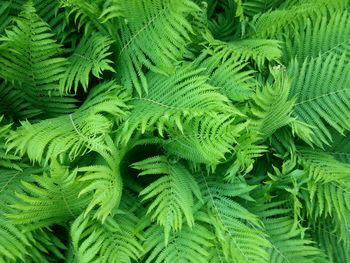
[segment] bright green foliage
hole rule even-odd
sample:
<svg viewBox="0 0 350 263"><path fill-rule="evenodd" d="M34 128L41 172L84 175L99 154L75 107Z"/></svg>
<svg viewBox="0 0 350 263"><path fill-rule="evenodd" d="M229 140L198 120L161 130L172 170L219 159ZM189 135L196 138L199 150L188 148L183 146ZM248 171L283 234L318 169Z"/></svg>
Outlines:
<svg viewBox="0 0 350 263"><path fill-rule="evenodd" d="M68 0L0 0L0 263L137 263L342 263L350 261L350 0Z"/></svg>

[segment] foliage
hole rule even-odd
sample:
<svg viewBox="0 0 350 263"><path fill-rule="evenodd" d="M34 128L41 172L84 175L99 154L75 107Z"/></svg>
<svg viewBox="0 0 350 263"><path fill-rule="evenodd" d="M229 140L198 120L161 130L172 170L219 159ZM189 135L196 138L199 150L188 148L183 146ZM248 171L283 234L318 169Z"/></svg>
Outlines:
<svg viewBox="0 0 350 263"><path fill-rule="evenodd" d="M341 263L350 262L350 30L349 0L127 0L0 0L0 262L15 263L48 262L87 263L92 262L139 263L210 263Z"/></svg>

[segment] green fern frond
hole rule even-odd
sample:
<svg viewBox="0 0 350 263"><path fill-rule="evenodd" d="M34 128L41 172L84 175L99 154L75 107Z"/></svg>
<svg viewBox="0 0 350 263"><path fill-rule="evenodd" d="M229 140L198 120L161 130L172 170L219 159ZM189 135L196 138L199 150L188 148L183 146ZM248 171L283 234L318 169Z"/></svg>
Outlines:
<svg viewBox="0 0 350 263"><path fill-rule="evenodd" d="M328 220L318 220L313 228L313 236L314 240L318 243L319 247L325 252L328 257L329 261L325 262L348 262L350 259L350 241L345 241L339 240L339 238L332 228L332 222Z"/></svg>
<svg viewBox="0 0 350 263"><path fill-rule="evenodd" d="M313 263L324 262L322 261L315 261L316 256L317 257L325 259L320 250L316 247L314 242L306 237L305 232L308 230L297 225L296 226L295 221L289 215L291 211L287 208L283 208L281 201L274 201L264 204L259 204L255 212L262 218L266 233L271 244L271 246L268 250L269 256L269 262L274 263L285 263L298 262Z"/></svg>
<svg viewBox="0 0 350 263"><path fill-rule="evenodd" d="M290 92L290 97L295 97L296 99L294 110L292 116L312 126L315 134L314 139L318 145L330 143L331 135L326 125L327 124L331 126L341 133L345 130L349 130L348 120L350 119L350 109L349 88L350 78L348 72L350 72L350 67L346 60L346 54L340 57L330 53L324 57L320 56L316 58L306 59L301 66L295 59L289 67L288 72L291 78L294 78Z"/></svg>
<svg viewBox="0 0 350 263"><path fill-rule="evenodd" d="M171 164L166 156L155 156L133 164L132 167L142 171L139 175L143 176L146 175L163 174L160 178L156 180L140 192L143 201L151 201L147 213L152 213L152 219L157 219L157 223L164 228L165 243L168 244L171 231L178 231L182 229L184 218L188 226L192 227L194 223L193 211L194 201L194 196L200 200L201 198L200 191L196 182L190 172L180 163Z"/></svg>
<svg viewBox="0 0 350 263"><path fill-rule="evenodd" d="M293 28L293 26L298 24L302 24L301 21L305 21L309 18L319 14L326 14L335 10L344 10L347 4L347 0L336 0L332 1L324 0L308 0L306 1L298 1L298 3L291 4L290 1L286 1L285 5L278 9L268 12L262 13L255 17L254 18L254 22L252 26L252 35L259 38L272 37L281 32L287 27Z"/></svg>
<svg viewBox="0 0 350 263"><path fill-rule="evenodd" d="M164 243L165 236L161 227L157 225L153 225L145 231L145 240L144 244L145 252L150 254L145 257L145 263L170 263L174 262L207 263L209 258L208 250L212 245L213 236L204 225L198 222L192 228L188 226L184 226L181 230L174 233L170 236L169 242Z"/></svg>
<svg viewBox="0 0 350 263"><path fill-rule="evenodd" d="M77 26L78 31L83 28L85 34L90 34L94 29L106 35L110 34L109 33L108 28L104 25L100 23L99 18L102 12L100 5L100 1L82 0L59 0L60 5L67 10L69 18L72 15L74 21Z"/></svg>
<svg viewBox="0 0 350 263"><path fill-rule="evenodd" d="M24 6L24 10L15 21L15 25L6 31L6 36L1 39L1 44L5 44L7 49L0 54L0 77L14 84L13 87L21 92L24 99L34 108L44 111L47 116L65 113L69 113L75 107L73 103L75 99L67 97L61 97L58 91L58 82L63 75L67 61L65 58L59 56L62 52L61 48L52 38L54 35L49 27L37 14L32 2L30 1Z"/></svg>
<svg viewBox="0 0 350 263"><path fill-rule="evenodd" d="M9 1L4 1L1 6L0 9L0 35L2 35L5 29L9 24L10 26L11 20L10 14L11 8L11 2Z"/></svg>
<svg viewBox="0 0 350 263"><path fill-rule="evenodd" d="M242 174L244 175L249 173L253 168L253 164L255 163L255 159L263 155L267 151L267 147L264 145L259 145L257 141L260 135L255 132L250 132L243 134L236 140L236 144L233 150L234 156L234 160L231 165L227 170L225 176L225 178L228 182L238 174Z"/></svg>
<svg viewBox="0 0 350 263"><path fill-rule="evenodd" d="M167 131L169 134L169 139L163 142L163 147L168 153L191 161L195 163L204 163L209 166L214 166L225 160L225 154L227 154L233 150L233 145L242 132L246 129L248 123L234 123L235 121L231 116L219 115L215 118L195 119L188 119L183 122L183 132L176 129L169 128Z"/></svg>
<svg viewBox="0 0 350 263"><path fill-rule="evenodd" d="M28 224L27 229L34 229L51 225L74 218L81 213L88 201L89 197L85 198L78 198L79 193L84 185L76 180L76 174L61 166L53 160L51 164L50 174L46 173L42 175L32 175L33 182L22 182L24 193L20 193L16 194L18 200L11 205L15 210L8 215L8 218L15 224Z"/></svg>
<svg viewBox="0 0 350 263"><path fill-rule="evenodd" d="M112 61L106 58L112 53L108 51L113 42L107 37L106 37L101 34L97 33L92 36L84 35L75 49L73 54L68 58L69 64L63 76L60 81L60 89L62 93L69 93L73 88L75 93L77 92L79 83L83 86L84 91L86 92L88 87L89 81L89 77L90 73L97 78L101 78L102 72L107 70L114 72L114 70L111 66Z"/></svg>
<svg viewBox="0 0 350 263"><path fill-rule="evenodd" d="M345 53L349 58L350 50L350 17L348 11L338 10L340 11L333 12L331 16L323 15L316 15L301 21L300 24L294 26L293 33L288 30L283 30L285 44L284 61L288 62L296 57L299 62L303 62L303 60L309 57L316 57L319 55L326 56L330 53L336 54L340 56ZM348 57L346 61L350 61Z"/></svg>
<svg viewBox="0 0 350 263"><path fill-rule="evenodd" d="M275 84L271 85L268 84L260 89L257 89L255 96L252 97L253 101L251 109L251 112L253 116L253 125L256 125L258 131L263 139L264 139L270 136L278 129L286 125L291 123L293 120L290 115L291 115L294 103L293 99L289 100L288 98L290 86L290 82L286 77L282 76L276 76Z"/></svg>
<svg viewBox="0 0 350 263"><path fill-rule="evenodd" d="M319 218L326 218L330 217L333 222L334 231L338 232L338 237L346 242L350 242L350 232L349 228L350 208L350 192L348 191L350 184L350 164L340 162L329 155L320 151L314 151L306 149L299 149L298 154L300 162L308 174L308 178L307 191L303 191L305 203L307 213L316 223Z"/></svg>
<svg viewBox="0 0 350 263"><path fill-rule="evenodd" d="M208 84L208 77L202 74L204 69L193 69L192 65L186 65L181 68L174 74L168 77L160 74L156 74L152 73L148 75L149 90L147 95L143 97L133 99L133 109L129 117L124 124L120 136L122 141L127 142L137 128L143 133L147 130L152 131L157 129L162 137L164 131L169 127L173 127L183 131L183 125L184 119L209 116L214 116L219 113L226 111L226 113L241 114L237 109L230 104L227 98L218 92L218 89Z"/></svg>
<svg viewBox="0 0 350 263"><path fill-rule="evenodd" d="M129 263L139 259L143 250L140 241L136 236L137 234L136 225L139 219L129 212L125 213L117 214L114 218L110 217L102 225L99 221L95 221L90 217L85 217L82 215L76 218L71 227L70 234L71 235L74 252L74 261L88 263L92 262L99 263Z"/></svg>
<svg viewBox="0 0 350 263"><path fill-rule="evenodd" d="M241 60L245 61L252 60L255 62L258 68L262 68L266 61L271 62L279 62L282 56L281 45L282 42L274 39L255 38L244 39L227 42L224 42L217 40L212 39L212 37L206 37L207 40L210 46L212 46L214 53L219 54L223 57L231 57L238 61Z"/></svg>
<svg viewBox="0 0 350 263"><path fill-rule="evenodd" d="M88 97L80 108L73 113L68 115L64 115L51 119L44 120L40 122L32 124L27 121L22 124L9 138L8 142L9 150L14 148L22 155L27 154L32 161L47 163L51 159L60 158L64 161L67 157L72 160L88 151L103 151L106 147L104 143L105 137L111 130L114 124L126 117L127 113L128 107L125 103L129 100L129 96L122 87L116 84L115 81L109 81L96 86L91 90ZM113 116L113 120L108 119L107 116Z"/></svg>
<svg viewBox="0 0 350 263"><path fill-rule="evenodd" d="M327 152L334 156L334 158L342 162L350 164L350 140L348 132L345 136L344 136L338 133L334 132L332 134L333 141L332 144L328 147L326 148Z"/></svg>
<svg viewBox="0 0 350 263"><path fill-rule="evenodd" d="M268 262L268 255L266 250L270 245L265 236L261 230L261 223L257 216L254 215L232 198L246 196L247 200L252 200L248 193L255 187L246 185L239 184L235 185L234 183L230 184L220 183L217 178L205 177L202 173L198 178L202 192L205 212L208 216L208 220L215 232L215 237L221 245L220 249L224 254L226 259L230 259L231 262L239 263L260 262Z"/></svg>
<svg viewBox="0 0 350 263"><path fill-rule="evenodd" d="M134 88L141 97L142 92L147 92L152 85L147 83L143 69L145 67L159 73L169 74L175 70L174 66L177 60L182 58L186 45L189 41L192 29L187 17L200 9L190 0L156 0L154 1L144 0L138 1L121 1L124 19L120 19L117 26L120 30L117 43L118 48L117 73L125 87L129 89Z"/></svg>
<svg viewBox="0 0 350 263"><path fill-rule="evenodd" d="M122 194L123 186L120 169L120 164L123 157L124 153L128 148L118 149L110 137L106 135L105 142L107 148L103 151L99 151L100 156L95 161L93 165L85 167L81 167L76 170L79 172L83 172L83 175L79 177L79 181L88 182L88 185L81 190L79 196L88 194L92 194L92 200L85 209L84 216L92 212L94 214L93 218L104 222L109 215L113 214L115 209L119 206ZM94 211L93 209L97 207Z"/></svg>
<svg viewBox="0 0 350 263"><path fill-rule="evenodd" d="M209 49L204 52L194 61L194 65L199 68L203 68L205 69L204 73L210 75L209 84L213 85L212 86L220 88L220 91L231 100L235 102L243 101L248 99L252 96L255 89L257 85L257 81L254 80L253 70L249 70L245 69L248 64L240 60L238 60L233 56L226 57L222 54L213 52L213 51Z"/></svg>

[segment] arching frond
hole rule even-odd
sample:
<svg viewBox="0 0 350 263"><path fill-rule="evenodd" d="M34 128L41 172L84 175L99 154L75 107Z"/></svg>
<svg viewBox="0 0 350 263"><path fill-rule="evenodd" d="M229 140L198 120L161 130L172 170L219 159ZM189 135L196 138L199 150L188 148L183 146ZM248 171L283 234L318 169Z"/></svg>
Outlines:
<svg viewBox="0 0 350 263"><path fill-rule="evenodd" d="M215 118L195 119L187 119L183 124L183 131L178 131L180 130L168 128L169 138L163 144L164 149L169 153L191 161L195 163L204 163L210 166L214 166L225 160L225 154L227 154L233 150L233 145L238 137L247 126L247 123L234 123L234 120L231 116L219 115Z"/></svg>
<svg viewBox="0 0 350 263"><path fill-rule="evenodd" d="M75 218L79 215L88 202L89 197L79 198L79 193L84 185L76 180L76 174L70 171L65 167L60 166L57 162L52 161L50 172L50 174L46 173L42 175L32 175L33 182L22 182L24 192L17 194L18 199L10 205L15 209L8 216L12 223L25 225L28 224L27 229L36 229L40 227L48 226Z"/></svg>
<svg viewBox="0 0 350 263"><path fill-rule="evenodd" d="M237 60L241 60L245 61L250 60L254 61L259 68L263 68L262 67L266 61L270 62L274 62L279 61L282 55L281 47L281 41L271 39L257 38L253 38L236 40L228 42L224 42L212 39L211 37L207 37L208 42L210 46L213 46L213 51L216 53L222 54L223 57L230 56Z"/></svg>
<svg viewBox="0 0 350 263"><path fill-rule="evenodd" d="M85 216L90 213L94 213L93 218L100 220L104 222L108 216L114 213L113 211L119 206L122 194L123 186L122 178L121 177L120 164L127 148L119 149L117 147L109 136L106 136L105 140L106 148L104 151L99 150L100 157L98 157L93 165L85 167L81 167L76 170L84 173L79 179L79 181L87 182L89 184L78 194L84 196L88 194L92 195L92 199L86 208L84 214Z"/></svg>
<svg viewBox="0 0 350 263"><path fill-rule="evenodd" d="M215 232L215 237L221 245L220 249L224 254L226 259L230 259L231 262L239 263L260 262L268 262L268 255L266 251L270 244L261 230L261 223L257 216L253 214L237 202L234 198L240 197L252 200L248 193L256 187L242 184L228 184L221 182L217 178L205 177L202 173L198 178L203 197L203 203L205 207L209 222L212 226Z"/></svg>
<svg viewBox="0 0 350 263"><path fill-rule="evenodd" d="M194 196L200 200L200 191L196 182L191 174L182 164L178 163L173 164L168 160L166 156L155 156L133 164L132 167L141 171L140 175L150 175L154 174L158 175L163 174L160 178L156 180L139 193L143 197L143 201L150 201L147 213L152 213L152 219L156 219L158 224L164 228L165 243L168 244L171 231L178 231L182 229L183 221L186 221L187 225L192 227L194 223L193 211L194 201Z"/></svg>
<svg viewBox="0 0 350 263"><path fill-rule="evenodd" d="M218 89L208 84L208 77L202 74L204 70L200 69L195 70L190 64L181 68L174 74L168 77L160 74L148 74L149 89L148 94L142 98L133 98L133 109L129 117L124 124L120 139L127 142L135 130L139 128L143 134L147 129L151 131L158 129L160 135L163 135L163 130L169 127L177 127L181 132L183 129L183 123L185 118L205 117L207 115L211 116L226 111L227 113L240 114L236 108L229 104L229 99L218 92Z"/></svg>
<svg viewBox="0 0 350 263"><path fill-rule="evenodd" d="M209 255L208 250L212 245L211 241L213 238L212 232L211 234L206 227L199 223L196 223L192 228L188 226L184 226L181 230L174 233L170 236L169 242L166 246L164 242L164 235L163 230L159 225L154 225L145 231L145 240L144 247L146 253L149 252L145 259L145 263L162 263L160 262L168 263L175 262L204 263L208 262L208 257Z"/></svg>
<svg viewBox="0 0 350 263"><path fill-rule="evenodd" d="M293 99L289 100L288 98L290 85L290 81L285 77L281 76L277 76L274 84L272 85L267 84L260 89L258 89L253 99L252 107L251 111L253 115L253 125L256 125L257 129L260 134L262 138L266 138L270 136L278 129L292 122L291 116L293 105L294 104Z"/></svg>
<svg viewBox="0 0 350 263"><path fill-rule="evenodd" d="M82 215L76 218L71 227L70 234L71 235L74 252L74 261L88 263L92 262L101 263L129 263L140 258L143 249L140 240L137 236L137 223L139 219L129 212L123 212L107 219L104 224L94 220L90 217L85 217Z"/></svg>
<svg viewBox="0 0 350 263"><path fill-rule="evenodd" d="M330 10L344 10L347 4L347 0L336 0L332 1L324 0L309 0L305 1L297 1L297 3L292 4L292 2L288 1L278 9L263 13L254 18L254 23L252 27L253 34L257 37L273 37L277 33L282 32L284 28L288 27L293 28L293 25L298 24L302 21L306 21L310 17L314 16L318 14L326 14Z"/></svg>
<svg viewBox="0 0 350 263"><path fill-rule="evenodd" d="M69 93L73 88L75 94L78 89L78 85L81 84L86 93L88 87L89 81L89 76L91 72L97 79L101 77L102 72L107 70L114 72L114 70L111 66L112 61L106 58L112 53L108 51L112 42L111 39L98 33L92 35L84 35L75 49L73 54L68 58L69 65L67 67L63 76L60 81L60 89L62 93Z"/></svg>
<svg viewBox="0 0 350 263"><path fill-rule="evenodd" d="M192 33L191 25L186 17L199 10L198 6L188 0L157 0L153 1L143 0L138 1L121 1L124 19L119 19L118 26L120 30L117 43L119 52L116 66L118 74L122 80L123 84L130 90L133 86L139 95L147 91L151 84L148 84L143 71L143 66L156 72L160 72L165 74L169 74L174 71L176 60L181 59L184 49L190 38L188 34Z"/></svg>
<svg viewBox="0 0 350 263"><path fill-rule="evenodd" d="M76 107L72 103L77 100L67 97L61 97L58 91L58 81L62 78L67 60L59 55L62 53L61 47L55 41L49 27L36 13L36 11L31 1L24 5L24 10L15 21L15 26L6 31L6 37L1 38L0 44L5 44L7 49L0 54L0 77L10 82L15 83L12 87L21 92L22 98L30 104L32 108L39 109L48 116L71 112Z"/></svg>
<svg viewBox="0 0 350 263"><path fill-rule="evenodd" d="M350 192L348 191L350 184L350 164L340 162L329 155L320 151L304 149L299 149L298 154L301 163L308 174L309 182L308 180L307 191L303 191L306 211L313 221L311 222L317 222L317 220L330 217L333 223L333 227L339 238L346 242L350 242L350 230L349 226L350 210Z"/></svg>
<svg viewBox="0 0 350 263"><path fill-rule="evenodd" d="M346 262L350 260L350 244L349 240L345 241L340 240L336 232L332 228L332 222L328 220L318 220L313 227L313 238L318 244L320 248L324 251L327 256L329 260L327 262Z"/></svg>
<svg viewBox="0 0 350 263"><path fill-rule="evenodd" d="M257 208L256 213L262 218L266 233L271 244L271 246L268 250L269 256L269 262L274 263L280 263L301 262L310 263L327 262L320 259L326 260L325 259L320 250L317 248L315 243L306 237L305 233L307 229L295 224L295 220L290 217L290 209L283 208L281 205L281 201L275 201L265 204L260 204ZM319 256L320 261L314 261Z"/></svg>
<svg viewBox="0 0 350 263"><path fill-rule="evenodd" d="M121 86L117 85L113 80L96 86L92 89L83 105L73 113L68 115L64 115L51 119L44 120L40 122L32 124L27 121L22 123L22 126L19 128L10 136L8 145L10 149L14 148L22 155L26 153L32 161L42 162L47 163L49 159L62 158L64 161L67 157L72 160L78 156L91 150L100 151L105 149L104 141L106 136L111 130L114 123L118 123L121 119L125 118L128 108L125 103L130 98ZM113 116L111 121L107 116Z"/></svg>
<svg viewBox="0 0 350 263"><path fill-rule="evenodd" d="M234 56L225 57L224 54L216 53L209 49L204 52L194 61L194 65L199 68L203 68L205 69L204 73L210 75L209 84L213 85L212 86L220 88L220 92L227 96L231 100L236 102L243 101L248 99L252 96L256 86L258 82L253 79L253 75L254 71L245 69L248 64L238 59Z"/></svg>
<svg viewBox="0 0 350 263"><path fill-rule="evenodd" d="M296 61L292 62L289 68L288 73L292 79L294 78L290 92L290 97L295 97L296 99L294 110L292 116L312 126L315 134L314 139L318 144L327 143L331 140L331 135L326 125L328 124L341 133L345 130L349 130L350 128L348 120L350 119L350 91L349 87L350 79L350 64L346 63L346 53L340 58L331 53L324 57L320 56L316 58L306 59L301 65Z"/></svg>
<svg viewBox="0 0 350 263"><path fill-rule="evenodd" d="M267 147L265 145L261 145L256 141L259 139L259 135L255 132L249 132L243 135L236 139L236 144L233 150L234 156L235 158L231 165L227 170L225 175L225 179L229 181L233 178L238 174L242 174L245 175L249 173L253 168L253 164L255 163L255 159L261 156L267 151Z"/></svg>
<svg viewBox="0 0 350 263"><path fill-rule="evenodd" d="M296 57L301 64L307 57L317 57L318 55L327 56L329 52L339 55L347 54L347 61L349 61L350 51L350 16L348 11L340 10L339 11L333 12L331 16L318 14L307 19L302 20L299 24L295 25L293 31L287 30L283 30L285 44L284 61L288 62Z"/></svg>

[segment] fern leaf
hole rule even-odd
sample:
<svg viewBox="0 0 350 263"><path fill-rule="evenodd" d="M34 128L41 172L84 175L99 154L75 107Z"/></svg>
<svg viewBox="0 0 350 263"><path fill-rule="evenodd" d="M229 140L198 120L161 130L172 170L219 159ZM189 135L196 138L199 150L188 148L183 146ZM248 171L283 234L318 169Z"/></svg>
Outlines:
<svg viewBox="0 0 350 263"><path fill-rule="evenodd" d="M30 183L26 182L22 182L25 193L17 193L18 200L11 205L16 210L7 216L16 224L29 224L28 229L32 227L34 229L41 227L47 226L74 218L81 213L83 207L87 204L88 198L78 198L79 191L82 189L83 185L76 180L76 174L71 172L66 168L62 167L58 163L53 161L51 165L50 174L45 173L41 176L33 175L34 181Z"/></svg>
<svg viewBox="0 0 350 263"><path fill-rule="evenodd" d="M240 134L246 127L246 123L234 123L234 119L230 118L230 116L218 115L217 117L213 118L186 120L183 124L183 130L182 132L177 129L168 129L169 137L163 144L164 149L169 153L191 161L195 163L204 163L209 166L214 166L224 161L226 157L225 154L229 154L233 149L233 145Z"/></svg>
<svg viewBox="0 0 350 263"><path fill-rule="evenodd" d="M100 220L104 222L109 215L113 214L113 211L119 206L122 194L123 184L120 172L120 163L123 157L123 151L127 150L127 148L121 149L117 149L112 140L108 135L105 140L105 143L107 147L105 151L99 151L100 158L97 158L94 165L85 167L81 167L76 170L84 173L79 179L79 181L90 183L78 194L81 195L86 195L88 193L92 194L92 199L86 208L84 214L85 216L93 211L94 215L93 218ZM94 211L93 209L97 207Z"/></svg>
<svg viewBox="0 0 350 263"><path fill-rule="evenodd" d="M75 261L87 263L91 262L102 263L129 263L139 258L143 249L139 241L136 237L136 224L139 219L130 213L117 214L114 218L108 218L104 224L97 221L92 220L92 218L81 215L75 219L71 227L70 233L71 233L73 247L75 255Z"/></svg>
<svg viewBox="0 0 350 263"><path fill-rule="evenodd" d="M181 230L183 223L183 216L188 226L192 227L194 223L193 211L194 201L194 195L200 200L200 192L197 184L193 177L185 167L181 163L170 164L166 156L156 156L133 164L132 167L142 171L139 175L164 174L160 178L156 180L140 192L140 195L143 196L143 201L151 200L147 213L152 213L152 219L157 219L157 223L164 227L164 231L165 243L167 244L169 240L171 231L177 231Z"/></svg>
<svg viewBox="0 0 350 263"><path fill-rule="evenodd" d="M181 59L184 52L184 48L190 39L189 34L193 32L187 17L199 9L195 4L187 0L156 0L154 1L144 0L121 1L124 19L119 19L118 28L120 28L120 32L117 43L119 52L116 66L118 70L117 72L126 88L131 89L133 86L139 95L148 91L148 87L152 84L148 84L143 71L143 67L149 68L153 71L168 74L174 71L174 66L177 60Z"/></svg>
<svg viewBox="0 0 350 263"><path fill-rule="evenodd" d="M314 140L320 145L323 143L328 143L331 139L331 135L326 125L327 124L331 126L341 133L345 130L349 130L348 119L350 118L349 95L350 91L348 87L350 80L349 75L345 72L349 72L350 68L345 59L345 54L340 58L331 53L323 58L320 56L314 59L306 59L302 65L295 61L290 66L288 72L291 77L296 76L292 84L290 91L290 97L295 97L296 99L293 115L299 120L313 126L315 136Z"/></svg>
<svg viewBox="0 0 350 263"><path fill-rule="evenodd" d="M289 116L291 115L294 102L288 99L290 85L290 81L289 81L284 77L278 76L275 82L272 86L268 85L262 88L257 90L255 95L253 98L253 103L251 111L254 117L254 121L253 125L256 125L258 131L261 135L262 138L266 138L270 136L278 129L292 122L293 119Z"/></svg>
<svg viewBox="0 0 350 263"><path fill-rule="evenodd" d="M129 117L124 124L120 136L122 141L127 142L133 134L136 129L140 129L142 134L147 130L153 131L157 128L160 134L163 135L163 131L168 127L177 127L181 132L183 129L183 120L186 118L202 117L207 115L212 116L225 111L234 115L242 115L236 108L229 104L228 99L217 91L218 90L207 83L209 77L202 75L203 69L194 70L191 64L181 68L173 75L168 77L158 74L149 74L148 81L150 85L148 94L144 97L133 99L133 109Z"/></svg>
<svg viewBox="0 0 350 263"><path fill-rule="evenodd" d="M212 234L204 226L197 222L191 229L189 226L184 226L181 230L176 232L171 235L167 246L164 242L164 234L162 229L159 225L154 225L147 229L145 235L145 242L144 244L145 252L149 252L145 260L146 263L162 263L160 262L168 263L175 262L204 263L208 262L208 257L209 255L208 250L212 245L211 241L213 238Z"/></svg>
<svg viewBox="0 0 350 263"><path fill-rule="evenodd" d="M74 93L76 93L78 89L78 85L81 84L86 93L88 87L89 81L89 74L92 73L95 77L100 78L102 72L107 70L114 72L114 70L111 66L112 61L106 57L112 53L108 51L112 42L109 38L102 35L102 34L97 33L92 36L84 35L78 45L75 49L73 54L68 58L69 64L63 76L60 81L60 89L62 93L68 93L72 89L74 89Z"/></svg>
<svg viewBox="0 0 350 263"><path fill-rule="evenodd" d="M15 83L14 87L20 91L24 99L34 108L45 110L45 114L49 115L68 113L76 107L74 105L75 99L67 97L61 97L58 91L58 82L62 77L68 61L64 58L59 56L62 52L60 46L52 39L53 35L49 27L37 14L32 2L30 1L24 6L24 10L16 20L16 25L10 30L6 31L6 37L2 38L2 44L6 45L6 52L1 52L0 59L0 66L1 68L0 77L10 82Z"/></svg>
<svg viewBox="0 0 350 263"><path fill-rule="evenodd" d="M202 174L198 179L200 182L200 187L203 193L203 203L206 207L208 215L208 219L215 232L215 237L221 245L221 249L226 259L229 259L233 262L268 262L268 255L266 250L270 245L260 228L261 224L257 216L251 213L232 198L238 195L248 194L254 187L230 184L226 184L218 182L209 177L207 178Z"/></svg>
<svg viewBox="0 0 350 263"><path fill-rule="evenodd" d="M51 159L59 158L63 159L68 158L72 160L82 154L92 150L99 151L103 151L106 147L104 143L105 137L111 130L115 122L118 122L126 116L128 108L125 103L129 98L128 94L119 86L113 81L111 81L95 86L82 106L76 111L69 115L64 115L51 119L44 120L37 123L31 124L27 121L22 123L22 126L15 131L9 138L9 149L15 148L22 155L26 153L32 161L42 162L46 163ZM106 116L110 115L114 116L114 121L109 120Z"/></svg>

